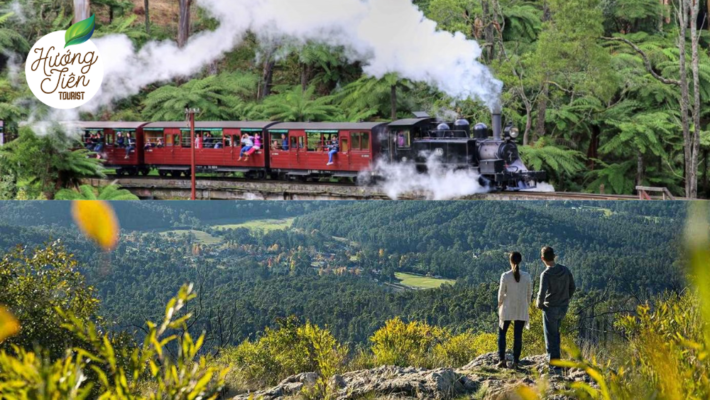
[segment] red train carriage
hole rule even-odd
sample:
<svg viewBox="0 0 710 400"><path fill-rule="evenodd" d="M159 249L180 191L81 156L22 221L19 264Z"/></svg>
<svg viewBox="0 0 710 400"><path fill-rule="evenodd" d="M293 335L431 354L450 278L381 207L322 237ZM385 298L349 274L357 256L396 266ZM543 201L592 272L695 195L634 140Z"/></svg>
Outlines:
<svg viewBox="0 0 710 400"><path fill-rule="evenodd" d="M253 152L248 158L244 157L240 160L243 133L248 135L253 139L258 134L263 138L264 130L277 122L229 121L210 122L206 121L195 121L195 143L191 144L189 123L183 122L156 122L150 123L144 127L145 163L150 167L158 169L160 175L165 176L169 174L175 177L182 175L189 176L191 168L191 145L196 145L195 154L195 164L198 172L242 172L248 177L264 177L268 166L264 140L262 139L262 148Z"/></svg>
<svg viewBox="0 0 710 400"><path fill-rule="evenodd" d="M289 123L278 123L268 128L269 166L272 172L281 176L306 178L320 176L347 177L357 177L358 173L369 168L380 150L380 141L376 139L384 130L386 123ZM328 165L329 155L328 145L334 137L338 140L338 153L333 156L333 165Z"/></svg>
<svg viewBox="0 0 710 400"><path fill-rule="evenodd" d="M89 150L96 152L104 162L105 168L115 170L118 175L136 175L140 173L147 175L150 170L144 164L144 158L143 127L147 124L143 122L123 122L101 121L77 121L68 124L81 132L81 140Z"/></svg>

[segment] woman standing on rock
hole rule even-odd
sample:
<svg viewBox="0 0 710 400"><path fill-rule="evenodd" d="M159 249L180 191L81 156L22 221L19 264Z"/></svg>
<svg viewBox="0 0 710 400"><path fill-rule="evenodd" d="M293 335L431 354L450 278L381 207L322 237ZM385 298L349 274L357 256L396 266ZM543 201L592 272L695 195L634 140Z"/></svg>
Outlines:
<svg viewBox="0 0 710 400"><path fill-rule="evenodd" d="M498 345L500 362L497 366L501 368L507 367L505 356L506 348L506 334L512 322L514 326L513 367L517 369L522 349L522 341L523 327L529 328L529 306L533 293L532 280L529 274L520 270L520 265L522 261L522 255L518 252L512 252L509 257L511 270L502 274L498 293L499 327Z"/></svg>

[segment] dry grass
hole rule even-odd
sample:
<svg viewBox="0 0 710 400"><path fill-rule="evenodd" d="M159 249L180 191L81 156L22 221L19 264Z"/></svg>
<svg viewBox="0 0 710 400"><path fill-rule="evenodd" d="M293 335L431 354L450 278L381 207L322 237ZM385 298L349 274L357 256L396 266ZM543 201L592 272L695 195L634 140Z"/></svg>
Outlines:
<svg viewBox="0 0 710 400"><path fill-rule="evenodd" d="M179 3L175 0L150 0L149 4L150 8L150 14L151 22L156 25L173 27L177 30L177 26L179 11ZM135 6L134 13L141 15L144 15L144 0L132 0ZM192 16L194 17L196 9L193 5Z"/></svg>

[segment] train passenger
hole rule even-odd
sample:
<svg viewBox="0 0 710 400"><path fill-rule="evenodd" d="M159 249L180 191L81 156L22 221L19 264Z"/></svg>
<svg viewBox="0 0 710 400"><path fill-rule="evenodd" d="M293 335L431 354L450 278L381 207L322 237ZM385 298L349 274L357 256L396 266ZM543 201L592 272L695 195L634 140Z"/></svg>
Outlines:
<svg viewBox="0 0 710 400"><path fill-rule="evenodd" d="M399 131L397 139L397 143L398 147L405 147L406 143L406 139L404 133Z"/></svg>
<svg viewBox="0 0 710 400"><path fill-rule="evenodd" d="M204 148L213 148L213 141L211 133L207 132L208 133L205 133L203 142Z"/></svg>
<svg viewBox="0 0 710 400"><path fill-rule="evenodd" d="M217 140L214 145L213 148L216 149L221 149L223 147L223 143L222 142Z"/></svg>
<svg viewBox="0 0 710 400"><path fill-rule="evenodd" d="M202 147L202 138L201 134L197 134L195 138L195 148L197 149L201 149Z"/></svg>
<svg viewBox="0 0 710 400"><path fill-rule="evenodd" d="M92 142L95 144L93 150L94 152L99 153L103 150L104 145L103 140L100 135L99 133L96 133Z"/></svg>
<svg viewBox="0 0 710 400"><path fill-rule="evenodd" d="M327 164L328 166L334 164L333 160L333 156L337 153L339 148L338 141L337 137L333 136L333 137L329 146L328 145L329 153L328 151L329 159L329 160Z"/></svg>
<svg viewBox="0 0 710 400"><path fill-rule="evenodd" d="M272 142L271 147L272 150L279 150L279 145L277 140L275 138Z"/></svg>
<svg viewBox="0 0 710 400"><path fill-rule="evenodd" d="M252 139L248 134L244 133L241 137L241 141L242 147L240 152L240 156L238 160L238 161L242 161L242 157L243 158L245 153L251 149L254 145Z"/></svg>
<svg viewBox="0 0 710 400"><path fill-rule="evenodd" d="M130 153L134 151L136 147L135 145L136 143L134 138L132 138L130 133L127 133L126 136L127 145L126 150L126 154L124 158L127 159L130 157Z"/></svg>
<svg viewBox="0 0 710 400"><path fill-rule="evenodd" d="M117 147L124 147L125 143L125 140L123 136L122 132L118 132L117 135L116 143Z"/></svg>
<svg viewBox="0 0 710 400"><path fill-rule="evenodd" d="M281 148L286 151L289 150L289 144L288 139L286 134L282 134L281 137L282 139Z"/></svg>
<svg viewBox="0 0 710 400"><path fill-rule="evenodd" d="M86 132L84 136L84 144L86 148L93 148L93 144L92 141L93 137L93 133L87 132Z"/></svg>
<svg viewBox="0 0 710 400"><path fill-rule="evenodd" d="M163 148L164 146L163 138L161 137L159 137L156 145L156 148Z"/></svg>
<svg viewBox="0 0 710 400"><path fill-rule="evenodd" d="M247 157L244 161L248 160L248 156L252 155L252 154L261 149L261 137L259 133L256 133L254 137L254 145L251 149L246 152Z"/></svg>

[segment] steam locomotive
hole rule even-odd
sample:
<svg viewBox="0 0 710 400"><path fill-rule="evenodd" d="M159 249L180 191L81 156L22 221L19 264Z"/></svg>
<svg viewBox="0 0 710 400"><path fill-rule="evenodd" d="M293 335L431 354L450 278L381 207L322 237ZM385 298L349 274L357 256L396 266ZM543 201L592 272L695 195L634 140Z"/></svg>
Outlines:
<svg viewBox="0 0 710 400"><path fill-rule="evenodd" d="M546 180L546 173L542 171L528 171L521 160L515 140L519 134L519 130L511 125L502 128L502 114L492 114L492 130L484 123L477 123L472 130L468 120L458 119L452 122L441 121L424 113L416 112L416 118L396 121L387 125L388 136L392 138L390 142L394 148L389 149L389 159L400 162L414 161L420 170L425 170L431 157L437 157L445 167L453 169L471 168L479 172L481 184L499 190L513 190L534 188L538 182ZM410 147L398 147L404 138L405 144L409 135L414 138Z"/></svg>
<svg viewBox="0 0 710 400"><path fill-rule="evenodd" d="M86 137L100 137L101 145L98 152L107 169L114 169L118 175L146 175L152 170L157 170L160 176L188 176L191 172L191 152L194 145L196 172L229 173L240 172L247 178L262 179L266 178L303 181L323 177L348 178L361 182L377 176L376 165L383 163L413 163L419 171L426 171L433 161L445 168L456 169L470 169L480 174L480 183L492 190L514 190L533 188L546 178L545 172L527 170L521 161L515 141L519 131L510 125L503 129L501 114L492 114L492 129L480 122L472 128L467 120L443 121L418 112L413 118L386 123L334 123L326 122L310 123L238 121L195 121L196 142L192 142L189 124L185 122L131 122L87 121L68 123ZM243 158L242 139L244 134L261 139L262 146L249 157ZM332 163L328 162L334 137L338 146Z"/></svg>

